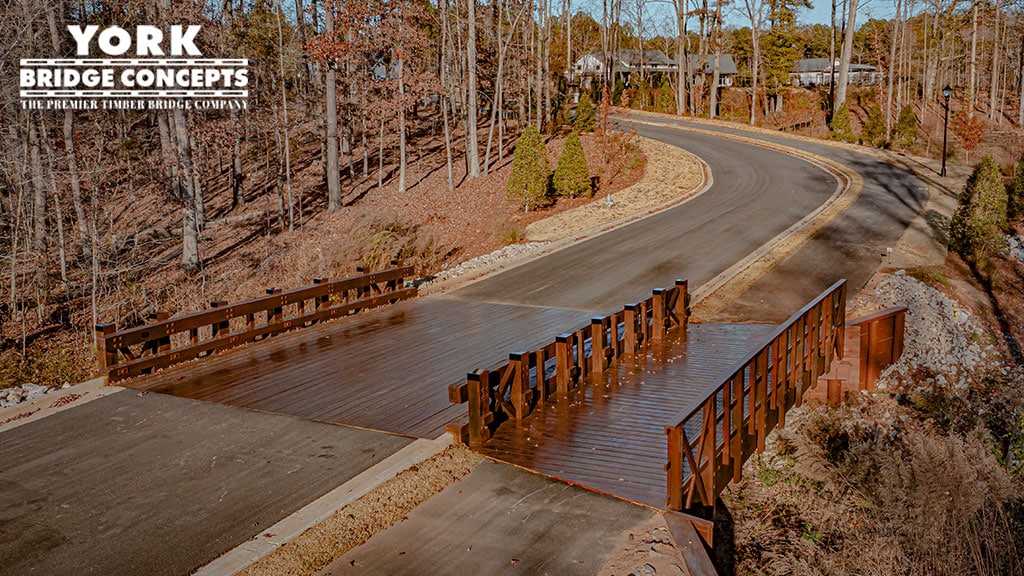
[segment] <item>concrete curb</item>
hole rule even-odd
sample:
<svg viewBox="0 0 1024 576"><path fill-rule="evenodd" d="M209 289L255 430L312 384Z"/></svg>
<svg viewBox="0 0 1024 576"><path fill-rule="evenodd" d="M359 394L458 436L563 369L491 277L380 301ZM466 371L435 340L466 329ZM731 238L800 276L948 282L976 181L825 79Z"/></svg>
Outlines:
<svg viewBox="0 0 1024 576"><path fill-rule="evenodd" d="M443 451L452 444L452 436L445 434L434 440L418 439L377 464L351 479L198 570L193 573L197 576L232 576L248 567L328 518L339 510L405 470Z"/></svg>
<svg viewBox="0 0 1024 576"><path fill-rule="evenodd" d="M117 386L105 386L106 378L100 377L44 396L29 402L25 402L0 410L0 433L10 430L29 423L86 403L115 393L125 389Z"/></svg>

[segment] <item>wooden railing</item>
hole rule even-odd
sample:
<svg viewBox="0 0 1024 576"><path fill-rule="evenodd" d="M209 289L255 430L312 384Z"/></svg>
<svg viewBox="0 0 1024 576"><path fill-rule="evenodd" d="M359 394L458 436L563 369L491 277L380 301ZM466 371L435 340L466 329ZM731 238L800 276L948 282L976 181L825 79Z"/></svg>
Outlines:
<svg viewBox="0 0 1024 576"><path fill-rule="evenodd" d="M846 280L840 280L792 316L769 337L766 344L743 360L721 383L681 413L677 421L664 429L668 439L667 486L667 506L674 510L690 509L695 503L705 506L712 506L729 481L739 481L743 464L754 451L763 451L766 436L778 425L784 426L786 409L800 404L803 394L829 367L834 357L842 358L845 318Z"/></svg>
<svg viewBox="0 0 1024 576"><path fill-rule="evenodd" d="M287 291L269 287L265 296L233 304L222 301L211 302L212 309L170 318L167 313L159 312L150 315L150 324L118 331L114 323L96 325L99 367L110 383L146 373L290 330L311 325L323 320L350 315L362 309L379 306L415 296L418 289L404 286L404 279L413 274L413 268L392 261L393 268L333 281L317 278L314 285Z"/></svg>
<svg viewBox="0 0 1024 576"><path fill-rule="evenodd" d="M904 342L905 316L908 309L904 306L897 306L850 322L848 326L860 327L859 389L866 391L873 390L875 382L882 371L898 359L903 352Z"/></svg>
<svg viewBox="0 0 1024 576"><path fill-rule="evenodd" d="M588 375L601 373L622 356L645 350L650 343L662 340L670 331L681 327L684 337L689 313L689 298L686 280L677 280L673 288L653 290L652 296L641 302L630 304L614 314L592 318L591 322L571 332L557 336L555 340L536 350L510 353L509 360L487 370L478 370L467 375L467 383L449 386L449 400L455 404L468 403L468 424L450 425L448 430L457 440L470 445L477 445L489 439L494 428L507 418L520 421L541 403L556 399L565 399Z"/></svg>

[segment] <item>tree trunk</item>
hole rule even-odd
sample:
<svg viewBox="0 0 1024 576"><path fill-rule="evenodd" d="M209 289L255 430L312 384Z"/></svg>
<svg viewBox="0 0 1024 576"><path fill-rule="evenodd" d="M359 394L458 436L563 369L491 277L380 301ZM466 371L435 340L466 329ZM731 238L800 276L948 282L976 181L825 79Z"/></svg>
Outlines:
<svg viewBox="0 0 1024 576"><path fill-rule="evenodd" d="M989 110L988 117L992 120L996 119L998 113L997 108L998 83L999 79L1000 51L1000 28L1001 0L995 0L994 31L991 72L989 88Z"/></svg>
<svg viewBox="0 0 1024 576"><path fill-rule="evenodd" d="M33 191L32 232L32 244L36 257L41 259L44 255L47 242L46 216L47 208L47 193L44 178L41 157L41 148L39 131L34 118L30 114L28 135L31 178Z"/></svg>
<svg viewBox="0 0 1024 576"><path fill-rule="evenodd" d="M477 81L476 72L477 64L476 41L476 0L467 0L467 25L468 29L467 40L467 84L466 129L467 179L471 180L479 177L481 173L477 128Z"/></svg>
<svg viewBox="0 0 1024 576"><path fill-rule="evenodd" d="M404 102L404 97L405 91L403 77L403 60L400 58L396 60L398 82L399 104L397 114L398 118L399 146L400 157L399 162L399 171L398 192L403 194L406 190L407 152L406 147L406 120Z"/></svg>
<svg viewBox="0 0 1024 576"><path fill-rule="evenodd" d="M245 177L243 170L241 148L244 134L239 123L239 116L237 110L232 109L230 115L230 124L234 133L232 151L232 209L238 208L244 206L245 202L243 185Z"/></svg>
<svg viewBox="0 0 1024 576"><path fill-rule="evenodd" d="M972 11L972 27L970 47L969 74L969 83L966 106L969 117L973 117L977 92L977 50L978 28L978 17L979 3L975 1Z"/></svg>
<svg viewBox="0 0 1024 576"><path fill-rule="evenodd" d="M852 56L853 40L856 30L856 17L858 0L849 0L849 5L840 62L840 66L836 89L835 108L832 112L844 103L846 98L849 75L849 70Z"/></svg>
<svg viewBox="0 0 1024 576"><path fill-rule="evenodd" d="M197 198L194 192L194 180L189 176L192 172L191 147L187 131L187 127L183 111L177 108L173 113L173 120L176 132L178 164L181 185L183 218L182 265L185 270L194 271L200 269L200 261L198 248L199 240L199 224L197 210Z"/></svg>
<svg viewBox="0 0 1024 576"><path fill-rule="evenodd" d="M337 104L337 71L334 62L328 62L326 77L326 134L327 162L328 212L333 213L342 210L342 200L340 186ZM325 32L332 35L334 31L334 3L327 3L325 7Z"/></svg>
<svg viewBox="0 0 1024 576"><path fill-rule="evenodd" d="M896 0L896 13L892 33L888 66L888 80L886 90L886 139L891 133L893 113L893 103L894 73L896 65L898 32L900 28L901 12L901 4L902 0Z"/></svg>

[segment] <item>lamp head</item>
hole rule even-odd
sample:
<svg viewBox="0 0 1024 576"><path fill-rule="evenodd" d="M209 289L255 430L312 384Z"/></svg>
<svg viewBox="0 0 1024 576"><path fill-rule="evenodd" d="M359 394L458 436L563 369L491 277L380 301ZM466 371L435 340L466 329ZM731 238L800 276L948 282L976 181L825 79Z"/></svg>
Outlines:
<svg viewBox="0 0 1024 576"><path fill-rule="evenodd" d="M952 88L947 84L942 90L942 92L944 99L948 102L949 99L952 93Z"/></svg>

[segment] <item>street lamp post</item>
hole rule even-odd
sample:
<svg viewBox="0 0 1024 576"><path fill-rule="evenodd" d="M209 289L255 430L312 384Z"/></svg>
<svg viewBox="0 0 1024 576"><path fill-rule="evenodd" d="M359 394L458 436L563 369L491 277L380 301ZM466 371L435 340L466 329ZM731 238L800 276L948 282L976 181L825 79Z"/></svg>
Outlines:
<svg viewBox="0 0 1024 576"><path fill-rule="evenodd" d="M947 140L949 108L949 101L952 91L951 87L947 84L942 90L942 94L945 102L944 123L943 139L942 160L940 176L945 177L946 175Z"/></svg>

